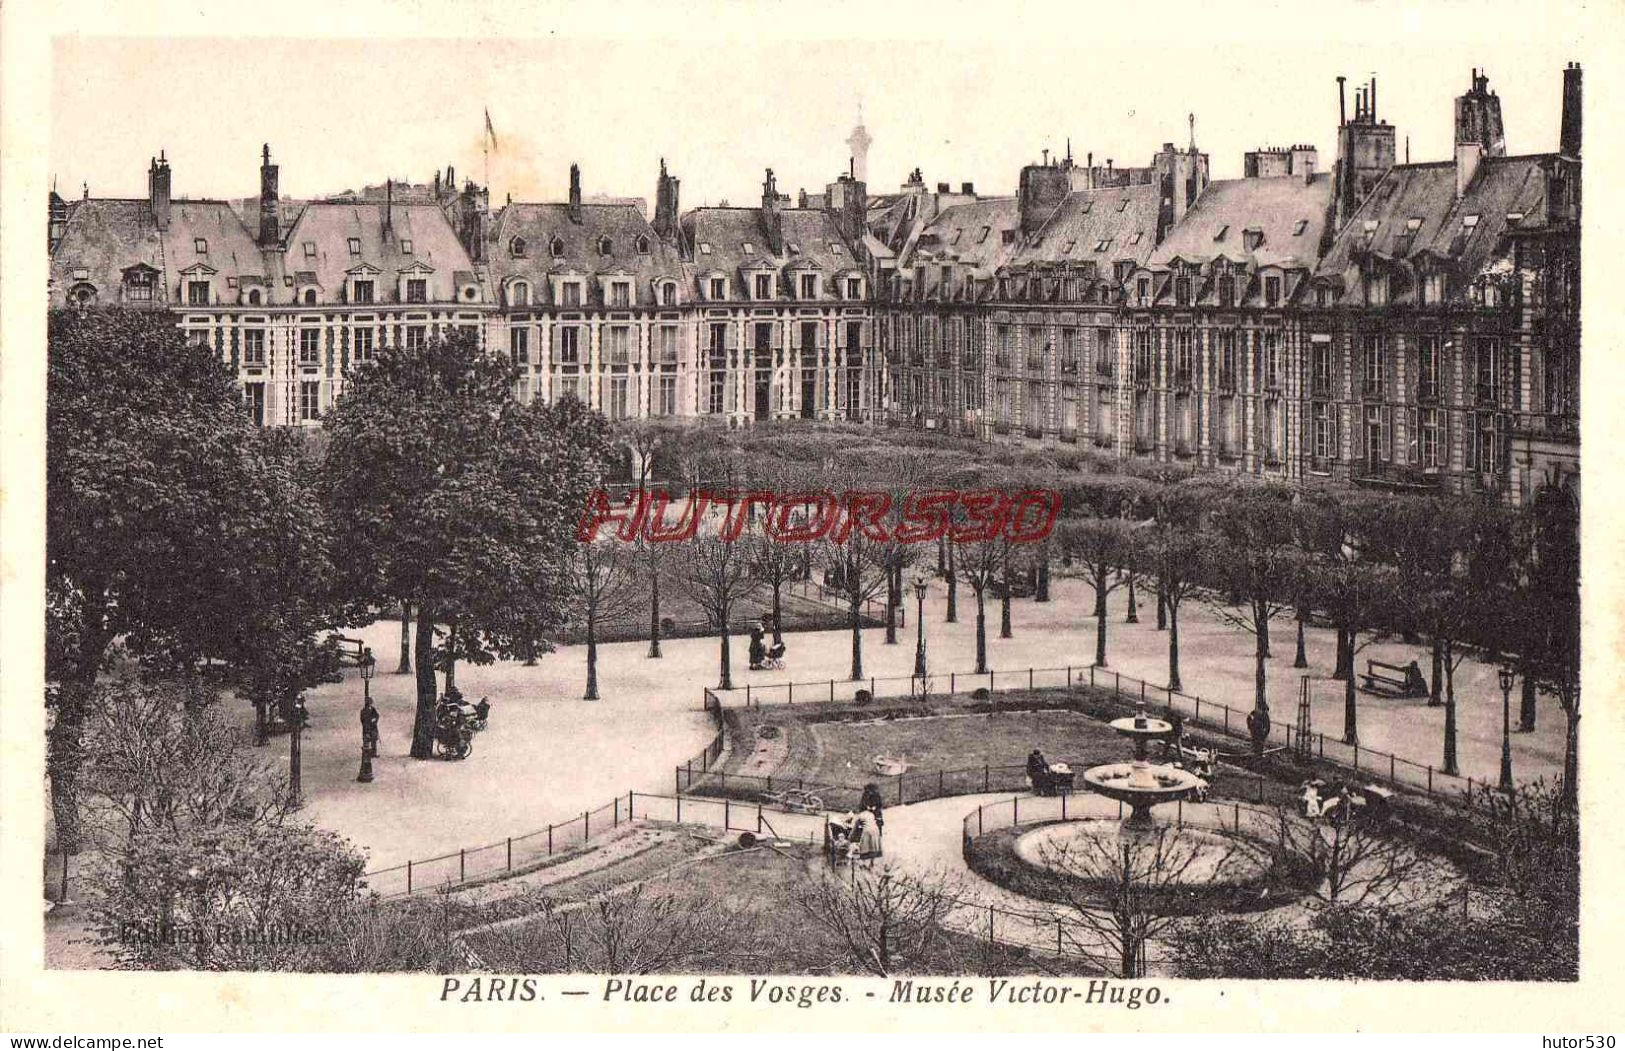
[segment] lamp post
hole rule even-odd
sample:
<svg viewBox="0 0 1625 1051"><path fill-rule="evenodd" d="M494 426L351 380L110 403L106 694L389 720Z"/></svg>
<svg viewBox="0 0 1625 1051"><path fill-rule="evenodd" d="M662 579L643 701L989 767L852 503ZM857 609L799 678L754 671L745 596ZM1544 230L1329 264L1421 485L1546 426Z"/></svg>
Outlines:
<svg viewBox="0 0 1625 1051"><path fill-rule="evenodd" d="M923 614L923 605L928 585L923 577L917 577L914 584L917 600L917 643L914 674L921 680L922 692L924 688L924 681L927 673L926 662L925 621Z"/></svg>
<svg viewBox="0 0 1625 1051"><path fill-rule="evenodd" d="M1500 768L1499 786L1501 791L1510 793L1514 789L1510 743L1510 694L1515 678L1515 672L1511 667L1503 666L1499 671L1499 681L1503 694L1503 737Z"/></svg>
<svg viewBox="0 0 1625 1051"><path fill-rule="evenodd" d="M299 696L294 702L291 714L290 741L290 809L297 810L303 806L301 782L301 753L302 731L308 719L303 697Z"/></svg>
<svg viewBox="0 0 1625 1051"><path fill-rule="evenodd" d="M374 780L372 760L376 757L379 715L370 698L370 682L376 672L376 664L370 648L363 648L360 671L364 687L364 700L360 715L362 734L361 763L357 782L369 783Z"/></svg>

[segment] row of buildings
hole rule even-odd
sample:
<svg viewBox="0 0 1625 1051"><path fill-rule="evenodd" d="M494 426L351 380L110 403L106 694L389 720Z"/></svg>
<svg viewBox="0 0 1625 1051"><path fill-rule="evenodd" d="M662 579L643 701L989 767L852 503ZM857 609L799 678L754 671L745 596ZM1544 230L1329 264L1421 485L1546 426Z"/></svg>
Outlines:
<svg viewBox="0 0 1625 1051"><path fill-rule="evenodd" d="M173 311L190 338L213 346L240 376L248 409L263 424L313 424L343 391L348 373L378 350L465 328L513 358L521 399L576 396L613 418L690 415L740 425L773 418L853 419L1007 440L1086 447L1120 458L1404 488L1490 489L1520 502L1541 484L1578 477L1580 68L1563 70L1561 141L1557 152L1507 157L1500 101L1478 70L1455 105L1453 156L1433 163L1399 162L1394 127L1378 116L1376 80L1355 89L1351 116L1340 77L1336 153L1327 164L1310 144L1246 153L1241 179L1212 180L1207 154L1168 142L1141 168L1056 156L1020 169L1015 195L981 196L971 184L928 186L916 170L895 194L871 194L859 173L870 137L856 128L850 170L818 193L781 194L769 169L756 205L679 210L679 181L660 162L652 215L641 200L585 198L574 166L567 202L490 206L488 191L447 171L428 185L392 184L310 202L282 198L268 146L261 157L260 196L239 202L174 198L167 158L151 161L146 198L50 198L51 304L114 304Z"/></svg>

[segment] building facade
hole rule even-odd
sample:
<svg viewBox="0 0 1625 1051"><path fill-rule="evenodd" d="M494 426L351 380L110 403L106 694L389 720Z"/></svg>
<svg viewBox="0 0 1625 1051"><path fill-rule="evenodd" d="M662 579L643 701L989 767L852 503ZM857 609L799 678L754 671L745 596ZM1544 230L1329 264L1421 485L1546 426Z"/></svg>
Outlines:
<svg viewBox="0 0 1625 1051"><path fill-rule="evenodd" d="M1166 143L1143 168L1049 156L1020 170L1014 196L984 196L912 173L897 193L869 195L856 155L845 175L792 205L768 170L758 205L679 210L679 181L660 163L652 217L636 199L584 199L574 165L567 202L490 205L487 191L446 171L427 186L382 185L313 202L282 199L268 146L261 156L259 197L240 202L174 198L168 159L151 161L145 199L50 198L51 305L114 304L173 312L190 339L211 345L239 376L248 410L263 425L316 425L355 367L382 348L466 329L514 361L519 399L577 397L612 419L685 415L741 426L765 419L848 419L1092 450L1100 456L1270 476L1410 489L1489 490L1521 503L1540 485L1578 476L1580 67L1563 71L1561 140L1557 152L1507 157L1501 102L1478 70L1455 104L1453 157L1417 165L1395 158L1396 129L1378 116L1376 80L1357 88L1350 118L1340 77L1337 150L1328 166L1310 144L1247 152L1241 179L1214 180L1193 132L1186 148Z"/></svg>

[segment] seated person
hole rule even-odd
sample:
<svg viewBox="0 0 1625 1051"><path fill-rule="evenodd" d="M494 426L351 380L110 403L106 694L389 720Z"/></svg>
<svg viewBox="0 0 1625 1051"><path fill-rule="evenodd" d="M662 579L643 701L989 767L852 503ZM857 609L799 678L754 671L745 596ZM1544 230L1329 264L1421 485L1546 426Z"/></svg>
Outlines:
<svg viewBox="0 0 1625 1051"><path fill-rule="evenodd" d="M1048 761L1044 758L1040 750L1034 749L1029 755L1026 762L1026 770L1028 778L1034 788L1038 788L1045 780L1050 768Z"/></svg>
<svg viewBox="0 0 1625 1051"><path fill-rule="evenodd" d="M474 706L474 714L476 719L483 723L487 721L491 705L488 697L482 697L480 701Z"/></svg>

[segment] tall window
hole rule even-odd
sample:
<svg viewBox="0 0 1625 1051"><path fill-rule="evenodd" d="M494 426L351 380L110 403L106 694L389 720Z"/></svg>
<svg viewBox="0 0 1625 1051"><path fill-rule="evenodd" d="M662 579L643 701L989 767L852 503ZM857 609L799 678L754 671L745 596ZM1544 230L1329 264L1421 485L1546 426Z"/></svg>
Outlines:
<svg viewBox="0 0 1625 1051"><path fill-rule="evenodd" d="M1312 407L1313 455L1317 461L1328 462L1335 457L1334 439L1335 429L1330 404L1323 402L1315 402Z"/></svg>
<svg viewBox="0 0 1625 1051"><path fill-rule="evenodd" d="M1443 303L1445 291L1445 277L1442 272L1435 270L1425 275L1423 282L1423 301L1425 305L1435 306Z"/></svg>
<svg viewBox="0 0 1625 1051"><path fill-rule="evenodd" d="M404 335L404 343L406 348L410 350L422 350L426 344L427 335L425 327L421 325L410 325L405 328Z"/></svg>
<svg viewBox="0 0 1625 1051"><path fill-rule="evenodd" d="M799 275L800 289L800 298L807 300L817 299L817 275L808 273Z"/></svg>
<svg viewBox="0 0 1625 1051"><path fill-rule="evenodd" d="M1501 379L1499 371L1501 354L1499 341L1493 338L1479 337L1474 339L1474 352L1476 360L1476 391L1478 404L1498 404L1501 394Z"/></svg>
<svg viewBox="0 0 1625 1051"><path fill-rule="evenodd" d="M604 412L611 420L619 420L628 418L628 377L623 374L614 374L606 378L607 391L604 399Z"/></svg>
<svg viewBox="0 0 1625 1051"><path fill-rule="evenodd" d="M1187 328L1176 329L1174 334L1175 350L1175 384L1187 386L1192 383L1194 362L1193 347L1193 331Z"/></svg>
<svg viewBox="0 0 1625 1051"><path fill-rule="evenodd" d="M1192 280L1187 276L1182 276L1175 279L1174 285L1176 306L1190 306L1192 294Z"/></svg>
<svg viewBox="0 0 1625 1051"><path fill-rule="evenodd" d="M722 277L712 277L709 283L709 299L716 301L721 301L726 299L726 279Z"/></svg>
<svg viewBox="0 0 1625 1051"><path fill-rule="evenodd" d="M1041 371L1045 368L1044 355L1046 345L1043 341L1043 332L1041 328L1030 326L1027 331L1026 366L1029 371Z"/></svg>
<svg viewBox="0 0 1625 1051"><path fill-rule="evenodd" d="M353 295L353 302L359 304L370 304L374 302L374 282L370 280L356 280L352 283Z"/></svg>
<svg viewBox="0 0 1625 1051"><path fill-rule="evenodd" d="M581 329L576 326L565 326L558 330L559 342L558 361L562 364L578 365L581 359L580 350Z"/></svg>
<svg viewBox="0 0 1625 1051"><path fill-rule="evenodd" d="M1369 397L1379 397L1383 396L1385 361L1384 338L1379 334L1369 334L1362 337L1362 346L1363 378L1362 385L1363 393Z"/></svg>
<svg viewBox="0 0 1625 1051"><path fill-rule="evenodd" d="M529 345L529 328L516 327L509 330L511 359L515 365L526 365L530 362Z"/></svg>
<svg viewBox="0 0 1625 1051"><path fill-rule="evenodd" d="M299 330L299 361L301 366L313 367L318 365L320 358L320 329L307 328Z"/></svg>
<svg viewBox="0 0 1625 1051"><path fill-rule="evenodd" d="M630 350L630 327L623 325L615 325L609 327L607 331L608 343L608 364L613 367L624 368L629 364Z"/></svg>
<svg viewBox="0 0 1625 1051"><path fill-rule="evenodd" d="M1077 329L1068 327L1061 329L1061 372L1070 375L1076 375L1080 370L1081 355Z"/></svg>
<svg viewBox="0 0 1625 1051"><path fill-rule="evenodd" d="M252 382L244 385L243 391L244 403L250 418L255 424L262 426L266 424L266 385L262 382Z"/></svg>
<svg viewBox="0 0 1625 1051"><path fill-rule="evenodd" d="M353 331L354 359L357 364L371 361L374 352L375 332L372 328L360 328Z"/></svg>
<svg viewBox="0 0 1625 1051"><path fill-rule="evenodd" d="M666 416L671 416L676 414L677 377L669 374L657 376L652 411L653 415Z"/></svg>
<svg viewBox="0 0 1625 1051"><path fill-rule="evenodd" d="M1438 336L1422 336L1419 342L1418 365L1418 400L1431 401L1438 399L1441 365L1442 339Z"/></svg>
<svg viewBox="0 0 1625 1051"><path fill-rule="evenodd" d="M660 365L676 365L678 355L678 327L671 325L660 326L655 331L655 353L656 363Z"/></svg>
<svg viewBox="0 0 1625 1051"><path fill-rule="evenodd" d="M1330 396L1331 386L1331 348L1329 343L1317 342L1312 344L1312 373L1311 377L1312 393L1320 398Z"/></svg>
<svg viewBox="0 0 1625 1051"><path fill-rule="evenodd" d="M577 281L566 281L561 283L562 306L572 308L578 308L582 305L581 284Z"/></svg>
<svg viewBox="0 0 1625 1051"><path fill-rule="evenodd" d="M1235 278L1227 271L1220 274L1217 280L1217 302L1220 307L1229 307L1235 304Z"/></svg>
<svg viewBox="0 0 1625 1051"><path fill-rule="evenodd" d="M251 366L262 366L266 364L266 333L264 329L243 329L244 351L244 364Z"/></svg>
<svg viewBox="0 0 1625 1051"><path fill-rule="evenodd" d="M862 296L862 282L861 278L855 277L849 277L846 282L847 294L847 298L851 300L859 300Z"/></svg>
<svg viewBox="0 0 1625 1051"><path fill-rule="evenodd" d="M708 374L707 403L706 411L711 414L720 414L724 412L726 374L724 370L714 369Z"/></svg>
<svg viewBox="0 0 1625 1051"><path fill-rule="evenodd" d="M771 298L772 290L772 279L770 275L762 274L755 275L755 298L763 300Z"/></svg>
<svg viewBox="0 0 1625 1051"><path fill-rule="evenodd" d="M187 301L188 305L201 306L208 305L210 300L210 285L207 280L201 281L188 281L187 286Z"/></svg>
<svg viewBox="0 0 1625 1051"><path fill-rule="evenodd" d="M666 282L661 285L660 292L660 303L664 306L676 306L677 285L673 282Z"/></svg>
<svg viewBox="0 0 1625 1051"><path fill-rule="evenodd" d="M611 282L611 306L625 308L630 305L630 292L631 286L629 282L621 281Z"/></svg>
<svg viewBox="0 0 1625 1051"><path fill-rule="evenodd" d="M315 380L300 381L299 390L299 420L306 421L317 419L320 413L320 382Z"/></svg>
<svg viewBox="0 0 1625 1051"><path fill-rule="evenodd" d="M1149 328L1140 328L1135 331L1134 380L1140 384L1149 384L1153 381L1155 369L1153 334Z"/></svg>
<svg viewBox="0 0 1625 1051"><path fill-rule="evenodd" d="M1235 331L1231 329L1222 329L1217 331L1217 387L1222 390L1234 390L1236 385L1236 372Z"/></svg>
<svg viewBox="0 0 1625 1051"><path fill-rule="evenodd" d="M1265 306L1274 307L1279 304L1281 296L1281 279L1277 276L1267 276L1264 280L1264 290Z"/></svg>
<svg viewBox="0 0 1625 1051"><path fill-rule="evenodd" d="M1425 468L1435 468L1440 466L1440 426L1441 412L1437 409L1426 409L1421 412L1420 441L1420 464Z"/></svg>
<svg viewBox="0 0 1625 1051"><path fill-rule="evenodd" d="M427 301L427 279L413 278L406 281L406 303L423 303Z"/></svg>
<svg viewBox="0 0 1625 1051"><path fill-rule="evenodd" d="M1281 384L1280 369L1280 332L1267 328L1261 334L1264 380L1265 388L1271 390L1279 389Z"/></svg>

